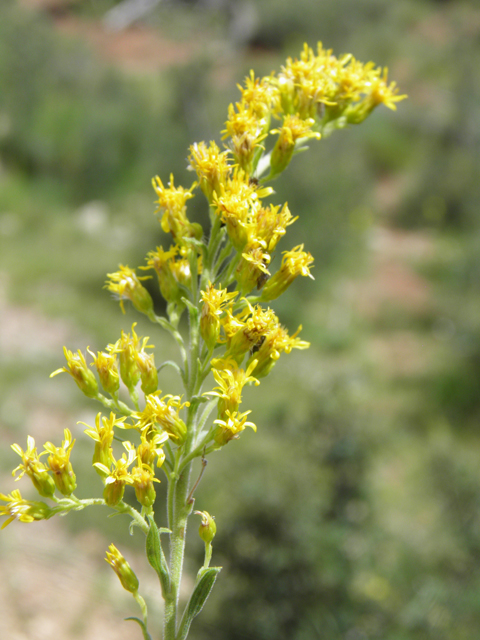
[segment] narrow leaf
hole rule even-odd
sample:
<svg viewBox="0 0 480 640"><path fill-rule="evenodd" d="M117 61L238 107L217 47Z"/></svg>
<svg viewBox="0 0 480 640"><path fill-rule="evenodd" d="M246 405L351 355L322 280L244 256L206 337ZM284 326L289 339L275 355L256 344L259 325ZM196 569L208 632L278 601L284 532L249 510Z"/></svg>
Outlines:
<svg viewBox="0 0 480 640"><path fill-rule="evenodd" d="M184 640L187 636L193 618L200 613L212 589L217 576L222 567L211 567L209 568L200 570L198 576L196 585L184 612L176 640Z"/></svg>
<svg viewBox="0 0 480 640"><path fill-rule="evenodd" d="M124 619L124 620L128 621L130 620L134 621L138 623L142 630L144 640L153 640L148 632L146 627L143 621L136 617L129 617Z"/></svg>
<svg viewBox="0 0 480 640"><path fill-rule="evenodd" d="M160 532L152 516L147 516L150 525L146 540L146 552L149 563L154 569L159 577L163 596L166 596L170 588L170 574L163 550L161 545ZM169 531L162 528L162 532Z"/></svg>

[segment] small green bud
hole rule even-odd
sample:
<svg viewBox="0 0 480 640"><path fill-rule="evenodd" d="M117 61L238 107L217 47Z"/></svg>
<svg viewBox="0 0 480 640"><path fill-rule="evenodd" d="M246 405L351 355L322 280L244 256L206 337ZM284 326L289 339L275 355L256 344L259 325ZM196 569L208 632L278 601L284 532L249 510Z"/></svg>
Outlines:
<svg viewBox="0 0 480 640"><path fill-rule="evenodd" d="M211 543L216 533L216 526L214 518L209 514L205 511L194 511L195 515L200 515L202 519L199 529L199 534L201 539L207 544Z"/></svg>

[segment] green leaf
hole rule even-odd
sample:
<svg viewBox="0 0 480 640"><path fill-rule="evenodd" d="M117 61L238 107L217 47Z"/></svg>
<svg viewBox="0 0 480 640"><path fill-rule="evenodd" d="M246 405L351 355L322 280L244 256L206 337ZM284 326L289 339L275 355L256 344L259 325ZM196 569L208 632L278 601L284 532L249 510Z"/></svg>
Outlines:
<svg viewBox="0 0 480 640"><path fill-rule="evenodd" d="M153 640L148 632L146 627L143 621L136 617L129 617L124 619L124 620L128 621L130 620L134 621L138 623L142 630L144 640Z"/></svg>
<svg viewBox="0 0 480 640"><path fill-rule="evenodd" d="M200 613L212 589L217 576L223 567L210 567L199 571L196 585L184 612L176 640L184 640L187 636L193 618Z"/></svg>
<svg viewBox="0 0 480 640"><path fill-rule="evenodd" d="M182 378L183 374L182 370L176 362L172 361L165 361L158 367L157 368L157 372L159 372L164 368L168 366L169 366L176 370Z"/></svg>
<svg viewBox="0 0 480 640"><path fill-rule="evenodd" d="M146 539L146 550L147 558L150 564L154 569L159 577L163 597L165 598L169 591L170 587L170 573L161 544L160 533L169 532L168 528L159 530L153 518L150 514L147 518L150 526Z"/></svg>

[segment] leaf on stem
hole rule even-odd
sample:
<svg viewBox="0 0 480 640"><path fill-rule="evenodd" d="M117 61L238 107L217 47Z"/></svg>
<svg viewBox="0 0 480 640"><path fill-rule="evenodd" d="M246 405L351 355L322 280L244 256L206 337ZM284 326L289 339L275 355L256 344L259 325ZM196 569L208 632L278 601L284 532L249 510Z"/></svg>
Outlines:
<svg viewBox="0 0 480 640"><path fill-rule="evenodd" d="M136 617L129 617L124 619L124 620L128 621L130 620L134 621L138 623L142 630L144 640L153 640L148 632L146 627L143 621Z"/></svg>
<svg viewBox="0 0 480 640"><path fill-rule="evenodd" d="M176 640L184 640L187 636L193 618L200 613L212 589L217 576L223 567L211 567L199 571L196 585L184 612Z"/></svg>
<svg viewBox="0 0 480 640"><path fill-rule="evenodd" d="M147 559L156 572L160 581L163 598L167 595L170 588L170 573L161 544L160 533L163 532L170 531L165 529L159 530L152 516L148 515L147 518L150 525L146 540L146 549Z"/></svg>

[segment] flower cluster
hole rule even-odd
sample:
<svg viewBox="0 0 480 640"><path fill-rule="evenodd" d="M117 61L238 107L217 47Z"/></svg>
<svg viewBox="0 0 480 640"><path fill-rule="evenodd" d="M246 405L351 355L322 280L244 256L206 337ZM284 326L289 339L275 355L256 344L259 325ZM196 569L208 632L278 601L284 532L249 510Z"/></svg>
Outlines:
<svg viewBox="0 0 480 640"><path fill-rule="evenodd" d="M129 516L147 535L147 558L159 576L166 605L164 639L185 638L193 616L200 611L220 568L209 567L216 524L207 511L196 511L202 518L199 535L206 545L205 562L199 572L191 599L182 617L177 610L187 520L193 509L193 495L205 467L205 456L238 438L245 428L258 429L242 406L244 389L267 376L283 353L309 348L309 343L299 337L301 325L291 336L270 305L300 276L312 278L313 257L302 244L283 250L278 270L271 268L279 245L296 219L287 204L267 201L275 192L265 183L279 176L309 140L317 140L337 129L362 122L380 103L393 110L405 96L399 95L395 83L388 83L387 72L371 63L362 64L349 54L338 58L319 44L316 53L306 45L297 60L289 58L279 73L257 79L252 71L240 88L240 100L229 107L223 135L223 150L213 141L192 144L187 167L197 175L191 187L175 186L173 174L166 186L158 176L153 181L161 229L171 237L165 244L149 251L140 269L154 271L167 308L164 317L155 314L151 275L139 277L134 269L123 265L109 275L105 286L119 301L124 313L126 300L156 326L169 333L179 347L179 362L168 361L157 367L148 337L138 337L133 323L130 333L122 331L118 340L97 353L86 348L93 361L88 365L83 352L64 349L66 365L52 373L68 372L83 393L109 410L108 417L98 412L94 426L86 425L85 433L94 443L92 465L103 484L103 497L80 500L75 496L76 478L70 459L75 441L67 428L61 447L48 441L39 455L33 437L28 437L26 451L16 444L12 447L22 460L13 473L29 476L38 494L54 503L27 501L17 489L8 495L0 494L0 514L8 517L5 525L16 519L26 523L100 503ZM144 637L148 637L145 602L138 593L139 583L132 569L113 544L107 553L107 561L142 608ZM168 483L167 528L158 530L153 517L159 469ZM206 198L210 224L209 230L188 218L188 203L200 190ZM184 386L184 395L161 394L158 371L168 365ZM192 488L188 485L194 459L202 458L202 472ZM160 532L170 535L170 559L167 563L161 547ZM183 313L188 312L188 329L180 323ZM130 504L134 492L139 508Z"/></svg>

